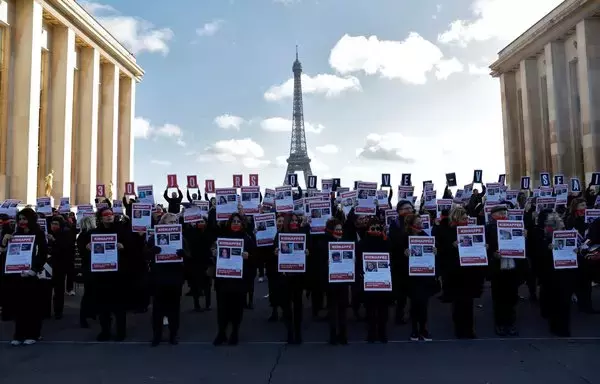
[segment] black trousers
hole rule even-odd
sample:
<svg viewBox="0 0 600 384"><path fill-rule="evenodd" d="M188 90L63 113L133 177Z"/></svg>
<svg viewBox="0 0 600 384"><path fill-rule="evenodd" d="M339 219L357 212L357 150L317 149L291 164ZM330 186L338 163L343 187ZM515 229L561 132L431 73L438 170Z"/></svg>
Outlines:
<svg viewBox="0 0 600 384"><path fill-rule="evenodd" d="M387 301L376 298L366 298L365 301L366 315L368 339L373 339L377 337L383 338L387 338L387 325L389 314L389 307Z"/></svg>
<svg viewBox="0 0 600 384"><path fill-rule="evenodd" d="M228 326L231 324L232 328L232 334L237 334L243 317L245 297L245 291L237 292L224 292L217 290L216 298L217 300L217 318L219 333L225 334Z"/></svg>
<svg viewBox="0 0 600 384"><path fill-rule="evenodd" d="M427 329L428 318L428 314L429 296L422 295L418 295L410 298L410 314L412 325L412 330L416 332L423 331Z"/></svg>
<svg viewBox="0 0 600 384"><path fill-rule="evenodd" d="M200 296L204 296L205 300L205 307L207 308L211 307L212 301L212 278L205 276L197 276L189 279L190 289L193 299L195 308L200 308L200 304L199 300Z"/></svg>
<svg viewBox="0 0 600 384"><path fill-rule="evenodd" d="M586 263L582 263L582 265L578 268L577 273L577 277L575 289L575 292L577 296L577 306L580 310L584 311L592 309L592 288L591 284L593 279L589 271L589 267Z"/></svg>
<svg viewBox="0 0 600 384"><path fill-rule="evenodd" d="M159 286L154 288L152 300L152 319L153 335L155 339L160 339L162 335L163 323L163 317L167 317L169 324L168 326L171 337L176 337L178 333L180 325L180 307L182 287L181 285L165 286Z"/></svg>
<svg viewBox="0 0 600 384"><path fill-rule="evenodd" d="M342 292L328 293L327 298L328 313L330 332L330 337L340 336L345 338L347 335L347 318L346 314L348 305L348 292L346 287L345 296Z"/></svg>
<svg viewBox="0 0 600 384"><path fill-rule="evenodd" d="M454 324L455 334L460 337L467 336L473 333L474 329L474 301L472 297L459 296L453 298L452 307L452 319Z"/></svg>
<svg viewBox="0 0 600 384"><path fill-rule="evenodd" d="M76 275L75 266L74 261L70 261L67 266L67 268L65 272L66 276L66 285L65 287L67 292L74 291L74 286Z"/></svg>
<svg viewBox="0 0 600 384"><path fill-rule="evenodd" d="M323 287L317 287L311 291L311 306L312 314L314 317L318 316L319 312L323 309L325 300L325 293L322 288Z"/></svg>
<svg viewBox="0 0 600 384"><path fill-rule="evenodd" d="M125 308L126 304L126 300L117 294L113 295L109 295L99 290L97 297L97 306L99 320L101 328L101 333L104 335L110 335L111 331L112 316L114 316L116 325L116 336L123 339L126 335L126 312Z"/></svg>
<svg viewBox="0 0 600 384"><path fill-rule="evenodd" d="M298 288L290 287L285 293L282 303L283 315L288 335L288 337L301 337L301 331L303 315L303 297L302 299L303 290Z"/></svg>
<svg viewBox="0 0 600 384"><path fill-rule="evenodd" d="M281 293L278 287L280 287L280 283L278 280L279 277L276 270L273 271L269 268L266 269L267 275L267 279L269 299L269 303L272 308L276 308L281 306Z"/></svg>
<svg viewBox="0 0 600 384"><path fill-rule="evenodd" d="M16 285L16 289L13 294L16 296L14 318L15 326L13 339L19 341L30 340L38 340L41 335L42 324L43 320L42 308L40 304L40 283L37 277L21 277Z"/></svg>
<svg viewBox="0 0 600 384"><path fill-rule="evenodd" d="M62 316L64 309L64 303L66 275L66 271L53 270L52 280L53 302L54 314L57 316Z"/></svg>
<svg viewBox="0 0 600 384"><path fill-rule="evenodd" d="M544 283L540 286L540 307L543 317L547 318L550 329L554 332L564 333L570 331L572 297L572 291L571 287L563 282L562 287L559 281L552 281Z"/></svg>
<svg viewBox="0 0 600 384"><path fill-rule="evenodd" d="M507 327L514 326L516 319L516 306L519 300L518 291L520 283L516 271L512 270L502 271L493 276L491 282L491 290L493 305L494 318L496 326Z"/></svg>

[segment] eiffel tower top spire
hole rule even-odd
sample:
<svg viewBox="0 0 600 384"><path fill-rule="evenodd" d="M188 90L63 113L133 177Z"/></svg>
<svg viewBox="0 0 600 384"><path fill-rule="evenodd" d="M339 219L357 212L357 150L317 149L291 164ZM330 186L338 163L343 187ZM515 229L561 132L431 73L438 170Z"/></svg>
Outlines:
<svg viewBox="0 0 600 384"><path fill-rule="evenodd" d="M298 51L298 47L296 44L296 58L292 67L294 78L293 108L292 131L290 147L290 154L287 160L288 166L284 183L287 184L287 174L293 173L297 171L303 171L305 181L307 184L308 176L312 175L310 164L310 159L308 156L304 123L303 104L301 78L302 72L302 66L299 60Z"/></svg>

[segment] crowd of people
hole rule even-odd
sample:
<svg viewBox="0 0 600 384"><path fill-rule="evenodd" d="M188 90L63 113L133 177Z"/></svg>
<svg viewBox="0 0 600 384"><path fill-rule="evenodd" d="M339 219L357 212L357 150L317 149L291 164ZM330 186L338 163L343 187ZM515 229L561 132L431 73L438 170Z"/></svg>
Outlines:
<svg viewBox="0 0 600 384"><path fill-rule="evenodd" d="M293 213L276 213L277 233L272 246L257 246L253 216L246 215L242 206L226 220L217 220L215 198L210 198L209 214L192 223L183 223L183 193L164 194L169 206L157 205L152 214L152 225L182 224L183 246L177 253L183 263L156 263L161 247L143 232L133 232L130 218L135 196L123 196L123 215L115 215L109 201L92 216L85 217L78 222L73 214L62 215L56 210L46 218L28 206L19 210L14 219L4 214L0 217L0 248L3 273L7 249L15 235L34 235L35 240L31 269L20 273L0 275L0 303L3 321L14 321L13 346L30 345L40 340L43 321L51 316L62 319L66 292L73 291L76 255L80 261L84 289L80 309L80 327L90 328L89 319L97 319L100 327L97 341L126 341L127 312L145 313L151 308L153 347L161 344L164 325L168 325L170 344L178 344L181 296L186 283L196 311L211 310L213 289L216 295L217 329L214 345L238 345L244 310L253 308L255 279L267 279L272 312L268 320L274 322L283 316L287 343L302 344L303 301L309 297L312 314L318 317L324 310L328 313L331 344L348 344L347 308L358 318L365 317L367 342L387 342L389 309L395 310L394 321L399 324L411 323L410 340L430 341L428 309L430 298L439 293L442 301L451 304L455 337L463 339L476 338L474 319L474 300L481 296L486 281L490 281L496 334L504 336L518 336L515 308L519 299L518 288L526 283L531 301L539 301L540 315L548 321L550 333L562 337L570 336L571 305L575 296L579 311L595 313L591 297L592 283L599 278L600 258L596 249L600 243L599 220L589 223L584 220L586 209L593 208L596 200L594 187L569 195L567 206L554 209L536 209L536 198L523 189L517 199L517 208L523 209L527 259L508 261L498 253L497 222L507 219L507 209L515 207L508 200L494 207L487 223L484 217L485 191L484 187L463 204L456 203L440 215L421 206L415 207L412 200L400 199L395 206L398 218L387 224L382 209L377 209L375 215L358 215L352 207L346 215L335 192L331 193L332 217L327 221L325 234L310 234L310 217ZM431 236L435 238L436 276L426 277L408 276L409 236L425 236L421 215L431 215L432 229ZM470 218L475 218L480 226L484 224L489 262L487 266L466 267L459 264L457 228L468 224ZM352 283L335 283L328 280L328 243L341 241L356 243L356 281ZM392 292L365 291L362 281L363 271L362 255L368 252L390 253ZM243 239L243 278L235 279L215 276L216 238ZM306 271L301 273L278 272L278 236L292 233L306 234ZM575 229L585 241L578 248L578 267L573 269L554 269L552 259L552 232L564 229ZM117 271L96 273L90 267L91 235L117 234L118 266ZM45 218L48 225L47 235L39 226L38 218ZM275 212L274 207L262 203L260 212ZM191 202L199 199L199 190L188 197ZM305 194L299 187L293 199L302 198ZM447 186L443 198L453 197Z"/></svg>

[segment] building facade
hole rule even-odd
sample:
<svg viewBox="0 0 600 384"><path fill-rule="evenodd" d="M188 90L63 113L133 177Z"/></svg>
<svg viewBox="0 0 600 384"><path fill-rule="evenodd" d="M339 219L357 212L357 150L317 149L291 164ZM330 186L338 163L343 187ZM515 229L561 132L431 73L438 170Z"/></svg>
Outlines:
<svg viewBox="0 0 600 384"><path fill-rule="evenodd" d="M122 191L126 182L133 180L133 127L136 83L142 80L144 72L131 54L74 0L0 0L0 199L19 199L27 203L34 203L36 198L45 195L45 179L48 174L53 173L53 198L71 197L71 204L91 203L96 196L97 184L114 185L112 192L116 197Z"/></svg>
<svg viewBox="0 0 600 384"><path fill-rule="evenodd" d="M490 66L492 76L500 78L504 137L506 179L508 184L517 187L521 176L531 176L533 185L538 185L540 172L565 175L565 179L576 177L589 182L592 173L600 170L600 0L566 0L499 53L497 61Z"/></svg>

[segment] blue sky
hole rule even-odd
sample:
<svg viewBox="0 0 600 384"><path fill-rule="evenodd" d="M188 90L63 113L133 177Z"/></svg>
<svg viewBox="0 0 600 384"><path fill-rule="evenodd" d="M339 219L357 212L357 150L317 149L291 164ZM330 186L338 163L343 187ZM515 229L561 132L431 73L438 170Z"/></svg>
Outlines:
<svg viewBox="0 0 600 384"><path fill-rule="evenodd" d="M313 173L320 178L340 177L344 186L351 186L354 180L380 181L382 173L392 173L392 185L398 185L401 173L413 173L413 185L430 178L442 189L446 172L456 172L459 185L469 183L474 168L483 169L485 181L495 181L504 170L500 92L498 80L489 77L487 67L496 57L497 52L558 4L560 0L419 0L172 0L169 7L157 0L105 0L101 2L80 2L135 55L147 74L138 88L136 104L135 183L153 185L162 192L168 173L177 173L182 185L186 175L197 174L201 186L206 178L215 179L218 187L230 187L233 173L259 173L262 188L278 186L283 180L290 139L291 119L291 69L297 43L304 72L304 103L307 138Z"/></svg>

